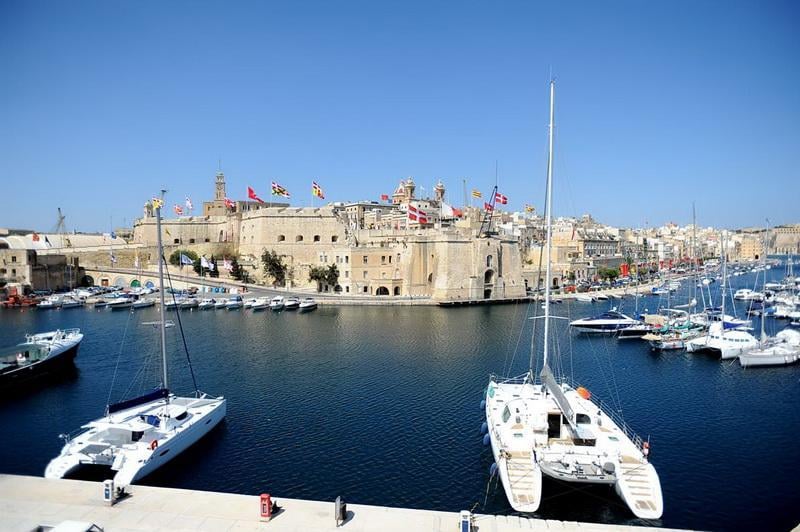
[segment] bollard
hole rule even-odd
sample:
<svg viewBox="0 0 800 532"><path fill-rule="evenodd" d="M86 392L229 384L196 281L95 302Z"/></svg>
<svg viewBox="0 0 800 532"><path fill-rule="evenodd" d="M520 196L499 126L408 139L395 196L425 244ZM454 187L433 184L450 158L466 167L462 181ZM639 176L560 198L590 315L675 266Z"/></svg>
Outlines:
<svg viewBox="0 0 800 532"><path fill-rule="evenodd" d="M344 500L339 496L335 500L335 515L336 527L341 526L347 518L347 513L346 504Z"/></svg>
<svg viewBox="0 0 800 532"><path fill-rule="evenodd" d="M114 488L114 483L113 479L108 479L103 482L103 499L109 506L113 506L115 497Z"/></svg>
<svg viewBox="0 0 800 532"><path fill-rule="evenodd" d="M272 505L271 498L270 494L260 494L260 516L262 521L270 521L272 514Z"/></svg>

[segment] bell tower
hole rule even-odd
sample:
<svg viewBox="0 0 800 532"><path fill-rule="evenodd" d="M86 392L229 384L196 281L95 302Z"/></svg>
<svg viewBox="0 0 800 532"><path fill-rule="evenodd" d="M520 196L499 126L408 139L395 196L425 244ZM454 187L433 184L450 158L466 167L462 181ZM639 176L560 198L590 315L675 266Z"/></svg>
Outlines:
<svg viewBox="0 0 800 532"><path fill-rule="evenodd" d="M221 170L216 173L215 190L215 201L224 201L225 197L226 197L224 173Z"/></svg>

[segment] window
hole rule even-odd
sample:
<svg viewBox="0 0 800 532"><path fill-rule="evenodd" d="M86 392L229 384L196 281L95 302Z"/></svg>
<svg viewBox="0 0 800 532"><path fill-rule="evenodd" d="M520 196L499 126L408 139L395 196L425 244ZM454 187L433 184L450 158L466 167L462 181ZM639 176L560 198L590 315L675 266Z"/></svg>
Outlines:
<svg viewBox="0 0 800 532"><path fill-rule="evenodd" d="M347 278L349 278L350 274L349 276L350 272L349 271L345 271L344 273L344 277Z"/></svg>
<svg viewBox="0 0 800 532"><path fill-rule="evenodd" d="M277 240L278 242L282 242L285 241L285 235L281 235L283 234L279 235L278 234Z"/></svg>
<svg viewBox="0 0 800 532"><path fill-rule="evenodd" d="M205 238L204 241L205 242L207 243L211 241L210 240L209 238Z"/></svg>
<svg viewBox="0 0 800 532"><path fill-rule="evenodd" d="M368 293L368 287L364 286L366 287L363 287L363 293Z"/></svg>
<svg viewBox="0 0 800 532"><path fill-rule="evenodd" d="M335 243L338 242L338 236L335 235L331 237L331 242Z"/></svg>
<svg viewBox="0 0 800 532"><path fill-rule="evenodd" d="M349 256L345 256L344 259L345 257L345 264L349 264Z"/></svg>
<svg viewBox="0 0 800 532"><path fill-rule="evenodd" d="M350 292L350 287L348 286L345 287L345 292L348 293Z"/></svg>
<svg viewBox="0 0 800 532"><path fill-rule="evenodd" d="M392 256L390 255L389 254L388 259L389 264L393 263L392 262Z"/></svg>
<svg viewBox="0 0 800 532"><path fill-rule="evenodd" d="M301 235L297 235L295 239L296 242L302 242L303 240L303 236Z"/></svg>
<svg viewBox="0 0 800 532"><path fill-rule="evenodd" d="M176 239L178 238L174 239L174 244L180 244L180 239Z"/></svg>
<svg viewBox="0 0 800 532"><path fill-rule="evenodd" d="M381 264L386 264L386 256L381 256Z"/></svg>
<svg viewBox="0 0 800 532"><path fill-rule="evenodd" d="M511 414L508 406L506 405L503 411L502 415L502 419L503 423L506 423L510 418Z"/></svg>
<svg viewBox="0 0 800 532"><path fill-rule="evenodd" d="M320 235L314 235L313 240L315 242L319 242L320 240Z"/></svg>
<svg viewBox="0 0 800 532"><path fill-rule="evenodd" d="M368 256L364 255L362 258L363 264L368 264Z"/></svg>
<svg viewBox="0 0 800 532"><path fill-rule="evenodd" d="M363 273L363 279L367 279L368 277L368 272L366 271L361 272Z"/></svg>
<svg viewBox="0 0 800 532"><path fill-rule="evenodd" d="M487 268L491 268L492 266L493 261L493 257L492 255L488 255L486 260L486 264Z"/></svg>
<svg viewBox="0 0 800 532"><path fill-rule="evenodd" d="M190 244L194 244L195 243L195 239L193 238L192 237L189 241Z"/></svg>

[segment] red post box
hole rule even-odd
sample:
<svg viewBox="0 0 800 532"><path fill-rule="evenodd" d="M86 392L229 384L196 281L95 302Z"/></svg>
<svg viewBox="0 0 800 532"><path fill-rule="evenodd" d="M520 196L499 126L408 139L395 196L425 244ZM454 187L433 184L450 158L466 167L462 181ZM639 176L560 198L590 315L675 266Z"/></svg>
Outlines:
<svg viewBox="0 0 800 532"><path fill-rule="evenodd" d="M267 520L271 518L272 509L272 505L271 498L270 494L260 494L260 515L262 519Z"/></svg>

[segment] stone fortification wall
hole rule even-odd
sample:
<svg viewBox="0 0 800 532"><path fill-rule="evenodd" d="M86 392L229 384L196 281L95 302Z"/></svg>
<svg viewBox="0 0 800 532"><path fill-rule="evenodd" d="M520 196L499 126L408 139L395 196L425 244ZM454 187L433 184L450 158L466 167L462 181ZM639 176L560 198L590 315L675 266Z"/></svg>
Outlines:
<svg viewBox="0 0 800 532"><path fill-rule="evenodd" d="M165 247L170 246L190 246L213 243L218 244L236 244L238 240L241 214L233 214L228 216L196 216L171 219L162 219L162 235ZM157 240L156 221L155 217L143 217L134 222L133 242L146 245L155 245Z"/></svg>

